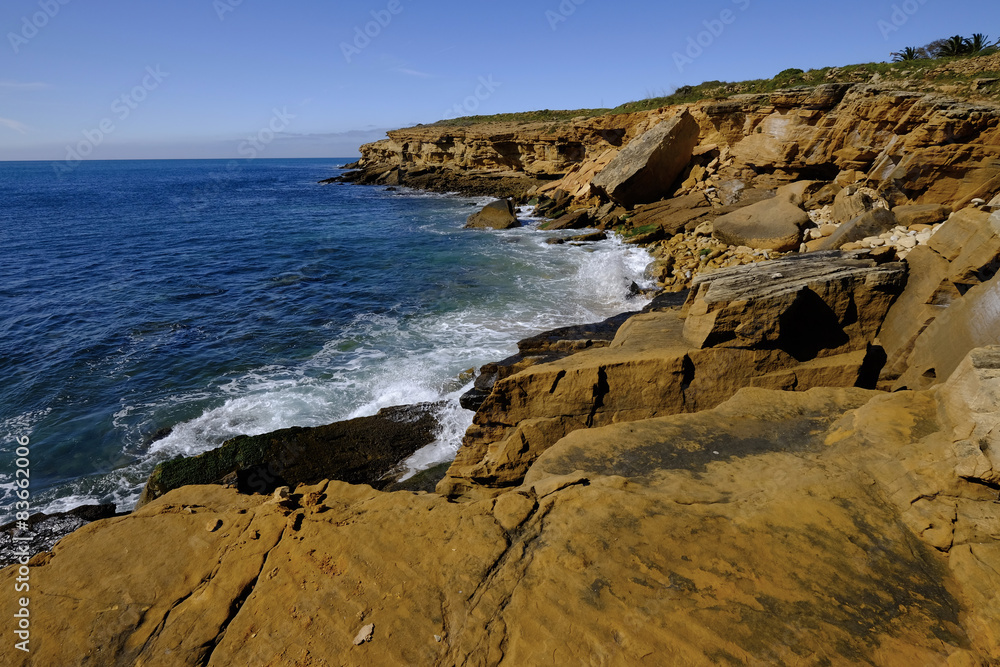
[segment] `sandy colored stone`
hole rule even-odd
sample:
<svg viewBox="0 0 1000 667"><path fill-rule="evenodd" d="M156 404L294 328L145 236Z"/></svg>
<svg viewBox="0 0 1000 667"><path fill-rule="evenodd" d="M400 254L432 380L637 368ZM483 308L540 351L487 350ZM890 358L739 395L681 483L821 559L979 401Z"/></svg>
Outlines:
<svg viewBox="0 0 1000 667"><path fill-rule="evenodd" d="M829 665L982 665L1000 661L1000 556L996 492L965 472L962 440L992 434L1000 380L997 351L984 350L967 358L950 383L934 391L885 394L851 388L785 392L747 388L714 410L576 431L546 450L521 485L492 501L453 503L429 494L386 493L338 482L296 488L287 507L216 486L180 488L128 517L96 522L65 539L33 568L33 654L7 653L11 665L141 664L146 665L458 665L643 664L800 664L802 655ZM195 529L211 516L224 517L226 529L210 534ZM0 570L0 585L10 586L15 570Z"/></svg>
<svg viewBox="0 0 1000 667"><path fill-rule="evenodd" d="M920 205L905 205L895 207L891 210L901 226L913 228L919 225L932 225L946 220L951 213L951 209L949 207L937 204L924 204Z"/></svg>
<svg viewBox="0 0 1000 667"><path fill-rule="evenodd" d="M659 123L626 145L592 181L593 190L626 207L657 201L667 194L667 189L690 161L694 147L698 144L700 130L697 122L686 109L669 120Z"/></svg>
<svg viewBox="0 0 1000 667"><path fill-rule="evenodd" d="M516 216L516 212L512 201L508 199L501 199L488 204L480 211L470 216L467 221L465 227L470 228L508 229L521 226Z"/></svg>
<svg viewBox="0 0 1000 667"><path fill-rule="evenodd" d="M745 246L758 249L771 249L781 252L796 249L802 241L802 229L810 222L809 217L804 211L784 197L776 197L740 209L716 219L713 228L713 236L724 243L733 246Z"/></svg>

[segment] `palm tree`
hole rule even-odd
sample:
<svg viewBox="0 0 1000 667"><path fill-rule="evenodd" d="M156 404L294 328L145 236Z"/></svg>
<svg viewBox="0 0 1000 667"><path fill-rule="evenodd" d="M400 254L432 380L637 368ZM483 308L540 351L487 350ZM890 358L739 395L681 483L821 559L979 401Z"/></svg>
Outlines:
<svg viewBox="0 0 1000 667"><path fill-rule="evenodd" d="M914 47L906 47L901 51L892 53L893 58L893 62L913 61L914 60L923 59L925 56L921 54L920 50Z"/></svg>
<svg viewBox="0 0 1000 667"><path fill-rule="evenodd" d="M949 57L965 55L969 54L971 46L970 40L959 35L946 39L937 52L937 57Z"/></svg>
<svg viewBox="0 0 1000 667"><path fill-rule="evenodd" d="M998 46L998 42L990 42L990 38L986 35L979 33L975 33L971 39L967 40L969 47L971 53L980 53L994 49Z"/></svg>

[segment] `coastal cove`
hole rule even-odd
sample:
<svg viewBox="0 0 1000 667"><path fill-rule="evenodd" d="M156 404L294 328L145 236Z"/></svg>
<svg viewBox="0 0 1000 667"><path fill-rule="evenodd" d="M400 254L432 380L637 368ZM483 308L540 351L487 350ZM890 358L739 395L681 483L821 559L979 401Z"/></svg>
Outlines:
<svg viewBox="0 0 1000 667"><path fill-rule="evenodd" d="M226 161L85 162L70 176L55 180L47 163L4 163L2 244L11 250L0 279L8 310L0 350L3 375L0 428L5 444L25 435L32 440L34 511L60 512L82 504L116 503L119 511L130 511L156 461L203 452L238 434L254 435L292 426L314 426L374 413L383 407L419 401L445 401L440 441L414 465L423 466L452 457L473 414L457 406L465 370L511 355L518 339L558 326L602 319L645 303L626 296L648 260L646 252L610 241L585 247L545 244L555 233L539 232L529 217L527 227L498 234L461 229L466 217L489 199L350 185L316 185L350 160L257 160L232 171ZM7 512L14 482L5 469L1 487Z"/></svg>

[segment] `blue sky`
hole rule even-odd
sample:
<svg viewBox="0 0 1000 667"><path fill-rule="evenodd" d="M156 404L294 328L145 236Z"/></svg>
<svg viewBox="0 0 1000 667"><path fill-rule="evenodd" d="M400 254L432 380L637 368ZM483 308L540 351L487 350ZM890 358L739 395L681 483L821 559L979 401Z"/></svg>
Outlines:
<svg viewBox="0 0 1000 667"><path fill-rule="evenodd" d="M706 80L735 80L769 77L788 67L811 68L890 59L890 52L950 35L983 32L1000 38L1000 12L995 0L843 0L836 2L794 2L783 0L713 0L687 3L592 0L368 1L288 0L4 0L0 13L0 160L65 159L72 149L91 159L213 157L337 157L357 154L357 146L389 130L460 114L612 106Z"/></svg>

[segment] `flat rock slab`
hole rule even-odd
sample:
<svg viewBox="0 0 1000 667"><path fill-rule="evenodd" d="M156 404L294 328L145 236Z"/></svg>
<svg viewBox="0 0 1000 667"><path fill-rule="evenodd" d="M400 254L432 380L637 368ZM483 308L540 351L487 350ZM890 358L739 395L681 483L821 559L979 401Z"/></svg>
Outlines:
<svg viewBox="0 0 1000 667"><path fill-rule="evenodd" d="M575 432L544 453L523 484L489 500L459 504L431 494L387 493L334 481L299 487L281 503L219 487L189 487L172 492L128 517L99 522L69 537L32 565L32 654L8 651L9 665L85 665L99 652L102 664L227 665L472 665L627 664L800 664L804 655L817 665L991 665L999 659L997 591L1000 587L996 492L959 478L950 419L965 421L962 400L943 412L936 392L879 393L852 389L819 389L802 394L748 389L713 411ZM13 588L17 568L0 571L0 586Z"/></svg>

